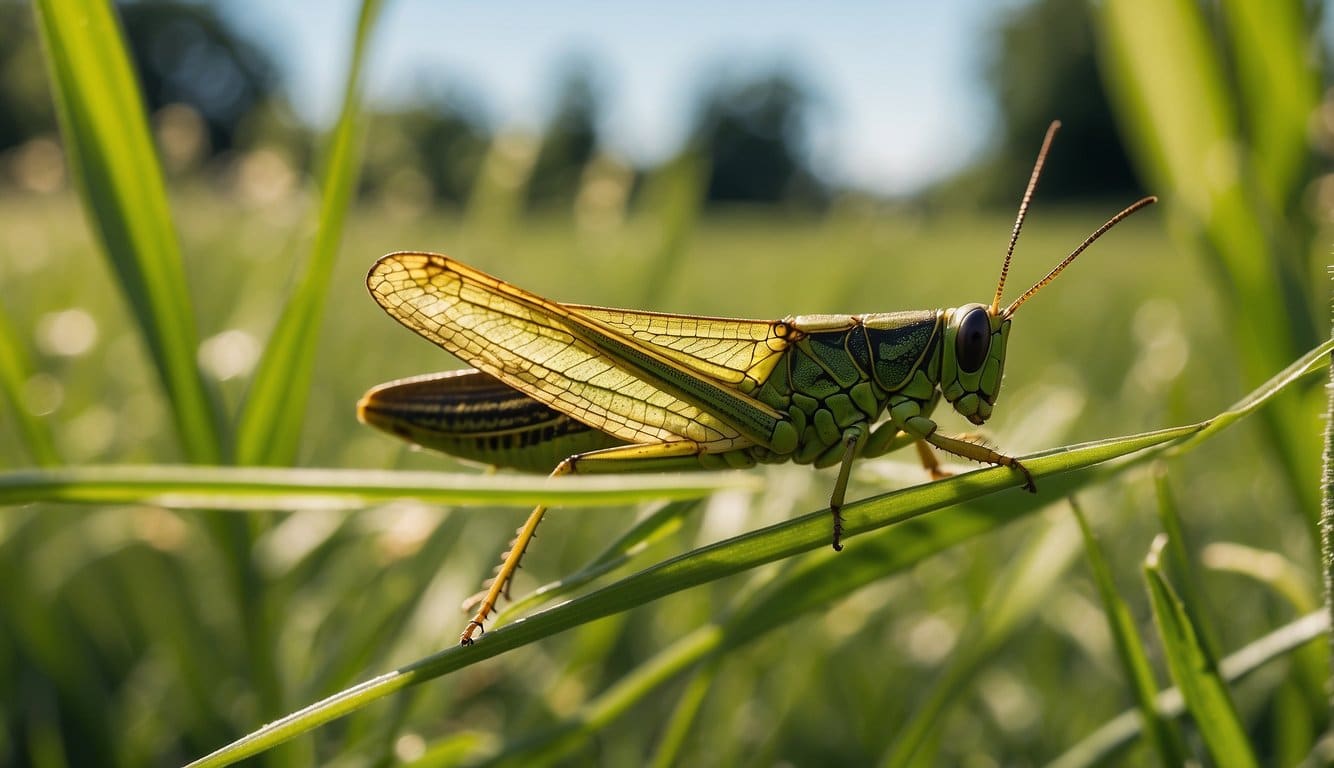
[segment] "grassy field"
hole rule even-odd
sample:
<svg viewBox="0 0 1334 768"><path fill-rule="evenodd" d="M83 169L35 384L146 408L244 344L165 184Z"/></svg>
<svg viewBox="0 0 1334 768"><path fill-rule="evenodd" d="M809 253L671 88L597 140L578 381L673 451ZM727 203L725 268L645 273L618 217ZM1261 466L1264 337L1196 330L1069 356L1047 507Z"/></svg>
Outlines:
<svg viewBox="0 0 1334 768"><path fill-rule="evenodd" d="M1328 617L1321 602L1320 479L1321 377L1328 360L1325 277L1330 220L1311 142L1334 142L1312 119L1322 93L1296 5L1237 3L1228 39L1197 5L1107 0L1096 17L1104 75L1137 166L1165 204L1122 224L1016 316L1000 402L985 437L1033 468L1041 493L1024 494L1006 469L971 471L930 484L911 455L860 462L851 478L847 550L833 554L824 510L834 475L786 465L704 478L706 501L660 503L703 492L630 477L601 492L639 506L555 504L514 590L519 605L472 648L456 648L460 600L474 592L533 498L521 482L413 450L355 423L353 403L377 382L458 365L380 313L363 289L366 268L387 250L441 250L541 294L565 301L737 316L930 308L990 300L1012 219L1008 213L931 212L846 199L821 216L751 211L699 215L701 170L686 159L655 171L630 205L590 173L569 215L519 216L527 171L506 136L495 139L463 212L432 211L411 200L354 203L362 133L358 77L380 2L362 3L342 114L319 148L320 177L288 196L263 183L238 196L183 178L164 185L140 95L111 10L103 5L41 0L34 4L76 194L0 198L0 637L0 764L225 765L253 755L263 765L643 764L1058 765L1201 761L1224 766L1328 764ZM1021 241L1008 295L1017 295L1116 209L1066 209L1039 196ZM541 493L590 489L574 479ZM967 428L943 413L943 430Z"/></svg>
<svg viewBox="0 0 1334 768"><path fill-rule="evenodd" d="M64 751L72 763L111 753L126 765L194 758L278 715L452 644L463 620L457 604L476 589L524 511L513 507L452 509L403 502L357 511L323 509L248 516L256 567L249 607L238 607L196 513L139 505L97 508L40 505L8 510L0 557L12 595L5 602L9 723L29 730L9 738ZM684 700L699 705L678 756L704 764L871 763L887 755L907 725L937 705L922 747L940 763L1021 764L1051 759L1131 704L1069 509L1058 494L1039 497L1047 512L931 556L894 578L880 579L667 683L594 736L575 743L571 757L620 764L645 760ZM500 236L472 231L446 211L405 216L374 207L354 208L334 275L299 462L303 466L470 470L445 457L410 450L356 422L352 404L370 384L458 364L385 317L364 292L363 274L375 257L394 249L442 250L547 296L571 301L736 316L939 307L990 299L1010 222L1006 214L926 214L849 203L818 219L742 211L705 217L670 263L660 263L660 233L648 217L608 229L582 229L570 218L523 219ZM1222 307L1196 260L1172 247L1153 210L1120 227L1021 312L1015 321L1004 393L985 434L999 447L1017 453L1199 421L1246 393L1222 330ZM558 636L383 702L269 755L270 760L410 758L510 746L574 718L589 701L793 569L829 557L821 551L678 594ZM33 349L36 373L25 390L73 464L179 461L162 396L123 304L71 197L9 198L0 205L5 311ZM1236 649L1319 602L1311 522L1269 456L1257 422L1245 422L1166 467L1219 649ZM204 190L185 190L174 200L210 379L234 414L253 360L289 291L292 259L304 251L302 199L256 208ZM755 470L764 490L720 494L692 511L634 561L640 566L825 505L833 473L783 465ZM1153 635L1138 566L1159 528L1151 476L1136 471L1079 496L1144 633ZM517 592L573 572L626 530L642 509L557 509L525 564ZM1063 208L1038 202L1020 244L1010 295L1040 275L1111 211ZM1300 665L1268 667L1236 690L1244 720L1283 748L1278 720L1319 692ZM850 499L925 480L909 453L859 465ZM1290 593L1238 572L1233 543L1258 550L1290 580ZM8 421L0 452L9 467L28 463ZM875 550L856 537L840 557L852 568ZM950 414L944 428L963 432L967 423ZM995 503L1028 502L1013 488Z"/></svg>

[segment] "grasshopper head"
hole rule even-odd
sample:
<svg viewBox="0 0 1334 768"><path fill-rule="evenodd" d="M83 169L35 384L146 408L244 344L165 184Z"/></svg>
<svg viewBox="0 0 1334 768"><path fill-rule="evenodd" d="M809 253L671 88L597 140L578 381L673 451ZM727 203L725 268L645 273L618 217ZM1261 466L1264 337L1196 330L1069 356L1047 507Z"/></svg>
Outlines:
<svg viewBox="0 0 1334 768"><path fill-rule="evenodd" d="M945 311L945 332L943 343L940 388L947 401L962 415L974 424L981 425L989 418L1000 387L1010 323L1008 318L980 304L970 304Z"/></svg>
<svg viewBox="0 0 1334 768"><path fill-rule="evenodd" d="M1000 387L1011 319L1019 307L1050 282L1096 240L1118 223L1135 212L1157 201L1156 196L1143 198L1120 212L1096 230L1045 276L1003 309L1000 304L1013 252L1054 135L1061 123L1053 121L1045 137L1018 212L994 297L991 305L971 304L945 311L946 329L942 351L939 389L956 410L975 425L981 425L989 418Z"/></svg>

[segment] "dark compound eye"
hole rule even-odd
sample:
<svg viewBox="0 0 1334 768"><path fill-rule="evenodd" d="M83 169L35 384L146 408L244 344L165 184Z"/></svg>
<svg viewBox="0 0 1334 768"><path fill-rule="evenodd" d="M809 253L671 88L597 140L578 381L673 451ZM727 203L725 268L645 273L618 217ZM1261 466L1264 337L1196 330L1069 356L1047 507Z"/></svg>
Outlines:
<svg viewBox="0 0 1334 768"><path fill-rule="evenodd" d="M986 309L977 307L968 312L959 325L956 337L956 359L961 370L970 373L978 371L987 358L991 337L990 321Z"/></svg>

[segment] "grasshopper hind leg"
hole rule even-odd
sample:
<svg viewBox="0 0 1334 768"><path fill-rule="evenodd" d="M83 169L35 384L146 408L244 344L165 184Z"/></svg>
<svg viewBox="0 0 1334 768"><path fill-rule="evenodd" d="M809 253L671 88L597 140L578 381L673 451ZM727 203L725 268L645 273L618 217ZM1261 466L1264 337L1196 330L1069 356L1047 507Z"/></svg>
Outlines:
<svg viewBox="0 0 1334 768"><path fill-rule="evenodd" d="M695 442L679 442L624 445L570 456L560 462L550 474L552 478L570 474L646 470L666 470L696 464L704 448ZM479 598L470 598L464 605L464 611L475 607L476 611L460 635L460 645L472 645L477 637L485 632L485 622L495 610L501 598L509 599L511 585L523 557L548 509L547 505L537 505L518 531L509 548L504 554L495 575Z"/></svg>

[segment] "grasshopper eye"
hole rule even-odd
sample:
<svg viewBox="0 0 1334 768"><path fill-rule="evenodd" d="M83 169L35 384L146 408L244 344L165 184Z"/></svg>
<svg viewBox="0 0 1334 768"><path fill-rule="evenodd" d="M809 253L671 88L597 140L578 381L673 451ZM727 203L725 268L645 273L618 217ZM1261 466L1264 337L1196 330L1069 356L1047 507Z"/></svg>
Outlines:
<svg viewBox="0 0 1334 768"><path fill-rule="evenodd" d="M956 336L956 359L960 370L971 373L978 371L986 360L989 350L991 338L990 320L986 309L980 306L969 310L959 325Z"/></svg>

